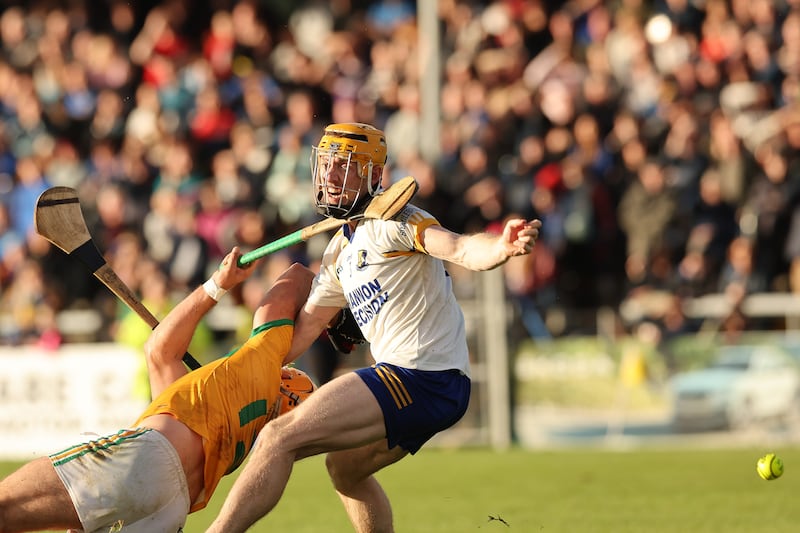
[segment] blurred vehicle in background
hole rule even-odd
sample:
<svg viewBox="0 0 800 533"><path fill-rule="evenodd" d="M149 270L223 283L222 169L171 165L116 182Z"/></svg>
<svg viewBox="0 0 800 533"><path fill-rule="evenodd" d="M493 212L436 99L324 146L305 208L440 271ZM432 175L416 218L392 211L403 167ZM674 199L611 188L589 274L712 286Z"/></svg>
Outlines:
<svg viewBox="0 0 800 533"><path fill-rule="evenodd" d="M800 368L794 358L781 347L770 345L721 346L712 363L706 368L676 374L669 385L672 398L672 421L674 429L680 431L696 431L720 429L739 430L774 421L793 423L797 417L800 406Z"/></svg>

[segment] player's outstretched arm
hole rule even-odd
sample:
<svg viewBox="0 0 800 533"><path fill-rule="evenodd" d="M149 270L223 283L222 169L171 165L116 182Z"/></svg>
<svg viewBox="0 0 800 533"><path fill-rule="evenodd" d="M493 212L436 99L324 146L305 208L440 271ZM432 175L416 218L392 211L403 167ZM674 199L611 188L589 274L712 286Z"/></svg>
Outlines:
<svg viewBox="0 0 800 533"><path fill-rule="evenodd" d="M539 220L528 221L516 218L507 220L501 234L481 233L466 235L457 234L441 226L431 226L423 232L423 246L429 254L442 260L457 264L474 271L490 270L503 264L511 257L529 254L533 248L542 224Z"/></svg>
<svg viewBox="0 0 800 533"><path fill-rule="evenodd" d="M145 344L145 351L151 388L151 393L154 397L175 380L188 372L182 362L182 357L188 348L194 333L200 321L217 302L212 296L221 297L224 293L243 281L252 274L254 262L242 268L237 265L237 260L241 255L238 248L234 247L232 251L225 257L219 269L213 273L206 285L197 288L173 308L154 330Z"/></svg>

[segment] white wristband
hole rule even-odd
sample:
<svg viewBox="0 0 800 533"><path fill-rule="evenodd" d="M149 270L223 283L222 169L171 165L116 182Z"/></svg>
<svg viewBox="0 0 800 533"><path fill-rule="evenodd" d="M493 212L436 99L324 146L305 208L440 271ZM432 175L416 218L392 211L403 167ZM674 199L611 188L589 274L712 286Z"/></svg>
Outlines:
<svg viewBox="0 0 800 533"><path fill-rule="evenodd" d="M226 294L227 290L220 287L216 282L212 276L202 286L205 292L209 297L218 302L222 296Z"/></svg>

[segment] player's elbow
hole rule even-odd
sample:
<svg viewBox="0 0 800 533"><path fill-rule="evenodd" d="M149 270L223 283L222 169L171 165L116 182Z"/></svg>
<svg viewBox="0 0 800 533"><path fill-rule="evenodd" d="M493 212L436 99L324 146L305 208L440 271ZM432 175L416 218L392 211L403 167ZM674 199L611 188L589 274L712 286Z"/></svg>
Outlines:
<svg viewBox="0 0 800 533"><path fill-rule="evenodd" d="M148 368L152 368L155 363L162 359L166 348L163 341L164 341L158 331L154 331L145 342L143 348L144 353Z"/></svg>

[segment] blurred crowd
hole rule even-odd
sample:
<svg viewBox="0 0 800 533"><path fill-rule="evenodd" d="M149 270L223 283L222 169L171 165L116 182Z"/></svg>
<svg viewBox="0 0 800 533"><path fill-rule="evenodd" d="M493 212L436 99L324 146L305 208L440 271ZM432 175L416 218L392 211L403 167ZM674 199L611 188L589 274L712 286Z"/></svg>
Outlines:
<svg viewBox="0 0 800 533"><path fill-rule="evenodd" d="M542 219L543 232L531 259L508 262L506 285L530 337L585 331L598 308L618 309L622 302L656 290L679 299L725 292L734 302L755 291L800 292L800 0L569 0L438 0L440 45L421 46L414 0L240 1L33 0L3 3L0 24L0 343L56 346L64 340L56 319L65 310L98 309L105 321L93 340L117 339L136 327L126 326L124 309L80 264L36 235L32 215L37 196L50 185L76 188L91 237L116 272L158 316L179 295L203 282L233 244L249 250L318 220L311 198L310 149L327 123L359 121L385 130L390 145L387 181L411 174L421 183L415 203L430 210L446 226L460 233L494 228L511 215ZM420 78L430 54L438 54L441 71L438 102L440 144L435 158L425 157L422 134ZM232 297L247 308L289 260L313 265L321 250L313 240L262 261L261 273ZM657 319L667 323L675 306L666 304Z"/></svg>

